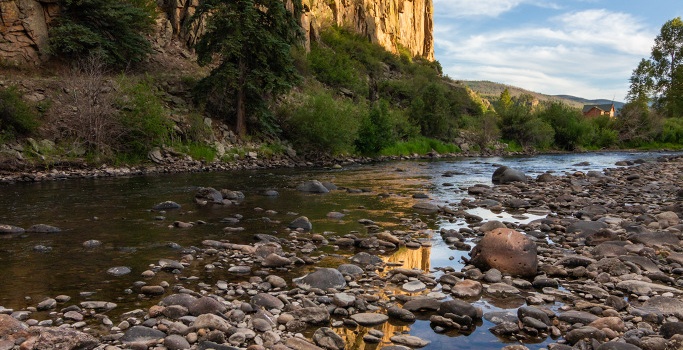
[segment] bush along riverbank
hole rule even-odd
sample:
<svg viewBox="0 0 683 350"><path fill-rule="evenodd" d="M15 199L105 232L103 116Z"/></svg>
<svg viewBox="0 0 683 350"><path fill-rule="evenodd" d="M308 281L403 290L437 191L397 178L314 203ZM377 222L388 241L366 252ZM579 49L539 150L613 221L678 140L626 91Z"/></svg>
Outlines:
<svg viewBox="0 0 683 350"><path fill-rule="evenodd" d="M559 174L545 173L533 179L514 169L502 167L492 173L493 186L479 184L466 189L471 197L443 206L421 201L413 210L434 213L446 221L464 223L459 229L433 232L418 218L407 218L392 230L383 229L370 218L361 220L369 232L340 235L316 232L305 215L285 224L287 235L254 232L255 243L239 244L224 240L204 240L196 246L179 248L177 259L158 259L130 289L154 306L122 311L114 300L72 302L73 296L57 295L30 306L0 307L0 345L4 349L236 349L353 349L373 344L418 348L429 345L430 335L393 334L386 324L407 324L428 319L435 333L470 335L485 318L493 324L488 330L505 341L521 343L508 348L525 349L524 343L548 342L549 349L679 349L683 344L683 251L681 247L683 181L680 176L683 158L674 155L634 166L596 172ZM405 268L382 258L398 249L425 249L435 240L442 240L455 250L470 251L464 267L433 266L431 271ZM193 201L200 206L224 206L240 200L240 192L207 188L198 190ZM484 219L467 211L476 208L546 217L520 224ZM486 311L474 303L479 299L511 301L515 306L505 312ZM297 190L308 193L342 191L332 184L313 181L299 185ZM329 247L345 253L334 266L319 266ZM220 271L226 278L212 283L188 271ZM155 211L177 210L178 205L160 198ZM25 229L1 224L2 235L21 234ZM60 229L40 224L27 230L39 232L56 232ZM131 273L126 267L111 267L110 275ZM86 241L83 249L97 248L98 242ZM192 227L192 223L175 222L174 227ZM457 347L458 337L449 339Z"/></svg>

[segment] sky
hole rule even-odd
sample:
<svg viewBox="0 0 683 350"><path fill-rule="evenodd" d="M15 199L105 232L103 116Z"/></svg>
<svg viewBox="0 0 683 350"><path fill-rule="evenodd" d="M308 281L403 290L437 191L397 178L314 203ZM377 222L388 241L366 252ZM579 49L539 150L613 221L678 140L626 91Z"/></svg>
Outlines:
<svg viewBox="0 0 683 350"><path fill-rule="evenodd" d="M442 66L445 74L456 80L486 80L519 87L536 92L553 95L566 94L591 99L625 100L631 74L642 58L649 58L655 38L666 21L683 15L683 0L434 0L434 18L435 56Z"/></svg>

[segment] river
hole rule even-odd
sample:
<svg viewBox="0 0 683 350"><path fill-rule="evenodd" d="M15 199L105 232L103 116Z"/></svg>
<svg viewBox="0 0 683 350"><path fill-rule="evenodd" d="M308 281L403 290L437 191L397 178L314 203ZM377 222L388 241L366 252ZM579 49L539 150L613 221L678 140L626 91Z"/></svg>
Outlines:
<svg viewBox="0 0 683 350"><path fill-rule="evenodd" d="M115 313L154 305L159 299L142 298L131 290L141 274L161 258L177 259L193 247L201 247L202 239L227 240L234 243L253 243L253 234L264 233L286 238L286 225L298 215L304 215L311 219L315 233L342 236L350 232L367 233L359 219L371 219L384 229L398 228L402 219L421 219L432 229L467 227L464 222L441 221L437 216L415 212L411 207L418 201L413 194L426 194L431 202L441 205L456 204L468 197L466 188L475 184L491 184L491 175L499 164L523 170L531 178L549 170L558 174L577 171L604 170L621 160L654 159L663 153L636 153L617 152L505 158L471 158L392 162L369 165L350 165L337 169L284 169L215 173L199 173L24 183L0 185L0 223L27 228L38 223L60 227L62 232L50 234L36 233L0 236L0 306L20 310L36 305L45 298L68 294L73 304L85 300L105 300L119 303ZM408 325L385 324L385 334L403 330L433 342L424 349L499 349L502 341L487 331L493 325L486 320L471 335L434 333L427 319ZM464 265L460 258L468 252L450 250L436 232L425 247L418 249L404 249L383 254L385 260L438 273L438 268L451 267L458 270ZM180 275L158 274L151 282L166 281L170 284L214 283L219 280L236 280L240 276L230 276L222 269L207 269L199 262ZM201 207L194 203L194 195L200 186L243 191L246 198L237 205ZM358 191L334 191L324 195L303 193L296 190L297 184L313 179L332 182L341 188ZM524 300L495 300L484 298L474 303L486 312L493 310L512 310L524 304ZM474 213L485 218L522 222L542 217L542 212L520 216L507 213L493 213L480 209ZM354 251L322 249L312 254L324 255L319 265L334 265ZM174 201L182 205L181 209L161 213L150 210L154 205L164 201ZM225 233L225 218L240 218L237 225L245 231ZM106 270L116 266L128 266L133 272L123 276L111 276ZM101 240L102 246L92 249L84 248L83 241ZM196 223L192 228L173 228L174 221ZM532 349L544 347L553 339L544 339L536 344L525 344ZM345 213L342 219L329 219L326 214L333 211ZM302 275L310 266L287 275L287 279ZM41 320L50 317L45 313L34 313L31 317ZM347 332L347 342L353 342L358 333ZM279 196L264 196L266 190L278 190Z"/></svg>

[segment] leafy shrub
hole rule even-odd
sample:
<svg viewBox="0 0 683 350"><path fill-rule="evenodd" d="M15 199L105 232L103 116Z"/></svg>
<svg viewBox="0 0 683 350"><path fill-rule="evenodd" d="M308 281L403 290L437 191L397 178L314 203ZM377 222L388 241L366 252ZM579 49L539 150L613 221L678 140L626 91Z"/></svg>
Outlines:
<svg viewBox="0 0 683 350"><path fill-rule="evenodd" d="M536 147L543 149L548 148L553 144L554 136L554 131L551 125L546 122L532 113L531 107L525 104L515 104L502 113L500 121L500 127L503 139L516 142L524 149L528 149Z"/></svg>
<svg viewBox="0 0 683 350"><path fill-rule="evenodd" d="M354 148L354 143L357 138L360 121L362 117L362 108L351 101L343 99L336 101L328 91L316 91L308 95L303 95L303 101L292 102L288 105L281 108L281 112L284 116L285 129L290 139L295 141L295 146L306 151L321 152L334 154L351 153Z"/></svg>
<svg viewBox="0 0 683 350"><path fill-rule="evenodd" d="M498 126L498 116L493 112L489 112L479 117L472 117L473 121L469 128L469 130L474 136L475 145L479 147L479 149L484 149L494 141L499 139L500 135L500 130Z"/></svg>
<svg viewBox="0 0 683 350"><path fill-rule="evenodd" d="M183 129L185 130L184 137L183 141L193 143L203 142L208 139L212 138L212 131L210 127L204 122L204 117L200 114L195 112L190 114L186 116L185 120L187 125Z"/></svg>
<svg viewBox="0 0 683 350"><path fill-rule="evenodd" d="M623 106L617 119L616 128L619 133L619 139L622 144L632 147L637 147L654 141L657 135L661 133L663 120L657 112L653 111L645 104L635 100L635 102L630 102Z"/></svg>
<svg viewBox="0 0 683 350"><path fill-rule="evenodd" d="M618 131L616 129L616 121L612 118L608 116L598 116L588 120L588 122L592 131L591 136L591 140L585 146L589 148L608 148L617 146L619 141Z"/></svg>
<svg viewBox="0 0 683 350"><path fill-rule="evenodd" d="M537 113L537 116L554 128L554 146L563 149L571 151L588 144L590 140L591 126L589 122L584 118L579 110L568 106L560 102L554 102Z"/></svg>
<svg viewBox="0 0 683 350"><path fill-rule="evenodd" d="M77 59L93 54L100 55L107 65L124 67L130 63L137 63L143 61L151 52L151 45L144 35L151 31L154 20L154 2L150 0L133 0L129 1L121 0L63 0L60 2L62 9L55 26L50 29L49 38L50 50L56 55L66 59Z"/></svg>
<svg viewBox="0 0 683 350"><path fill-rule="evenodd" d="M427 84L414 98L410 107L410 116L412 121L420 127L420 131L423 136L444 139L454 135L454 120L447 89L444 85L433 82Z"/></svg>
<svg viewBox="0 0 683 350"><path fill-rule="evenodd" d="M665 143L678 144L680 145L683 144L683 119L677 118L667 118L664 122L661 135L659 138L660 141Z"/></svg>
<svg viewBox="0 0 683 350"><path fill-rule="evenodd" d="M157 90L149 78L135 82L129 81L125 76L118 80L123 96L119 100L119 111L118 118L124 129L123 134L116 148L120 151L144 157L154 147L170 142L173 132L173 124L170 119Z"/></svg>
<svg viewBox="0 0 683 350"><path fill-rule="evenodd" d="M358 139L355 141L356 149L363 154L376 154L384 148L392 145L395 141L388 103L382 100L375 106L369 112L362 121L358 135Z"/></svg>
<svg viewBox="0 0 683 350"><path fill-rule="evenodd" d="M0 90L0 138L13 138L19 136L27 135L34 131L38 127L37 114L33 108L23 101L21 95L16 87L11 87Z"/></svg>
<svg viewBox="0 0 683 350"><path fill-rule="evenodd" d="M346 88L361 96L366 96L368 87L361 79L362 72L359 66L353 61L349 55L343 52L335 52L333 49L314 44L309 55L310 66L318 80L330 86L340 88Z"/></svg>

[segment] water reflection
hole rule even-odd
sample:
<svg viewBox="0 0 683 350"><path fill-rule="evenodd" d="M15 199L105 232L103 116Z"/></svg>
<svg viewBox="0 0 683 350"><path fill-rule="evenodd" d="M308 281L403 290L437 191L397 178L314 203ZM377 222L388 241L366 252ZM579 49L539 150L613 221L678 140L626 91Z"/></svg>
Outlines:
<svg viewBox="0 0 683 350"><path fill-rule="evenodd" d="M419 269L425 272L429 272L431 268L431 247L424 247L424 246L417 249L402 247L392 254L383 258L384 262L391 266L397 266L409 269Z"/></svg>
<svg viewBox="0 0 683 350"><path fill-rule="evenodd" d="M368 234L366 227L357 222L361 219L371 219L384 230L405 229L403 222L418 219L433 230L466 227L466 222L437 221L435 216L413 213L414 193L426 193L435 204L458 203L469 196L465 188L479 183L488 184L496 163L519 168L531 176L551 170L558 172L598 170L612 166L618 160L655 157L660 154L605 153L585 155L564 155L514 158L475 158L455 160L402 162L350 167L340 170L318 169L284 169L278 170L164 175L114 179L93 179L0 185L0 223L28 227L35 224L50 224L64 229L60 234L29 234L0 238L0 306L18 309L35 305L44 298L64 294L71 296L73 304L87 299L118 300L120 312L155 303L123 292L140 279L140 274L161 258L180 259L181 250L167 245L170 241L184 248L199 247L204 239L228 240L234 243L253 243L254 233L264 233L290 239L286 226L295 217L292 213L309 217L313 223L315 233L340 237L353 232L361 237ZM436 233L428 238L428 230L417 239L432 244L415 249L402 248L384 257L388 264L429 272L435 268L450 267L459 271L463 264L460 258L468 252L451 250ZM468 337L457 337L459 334L436 335L426 320L419 320L410 325L387 323L379 328L385 333L384 342L396 332L406 332L432 341L428 349L500 348L500 341L489 333L487 320ZM247 198L238 205L199 207L192 200L197 187L224 188L243 191ZM342 190L323 195L304 194L294 190L298 184L311 179L335 182ZM197 262L183 273L210 284L219 279L247 280L242 276L231 277L219 270L210 272L203 269L205 262ZM482 209L475 209L469 213L487 218L522 223L543 217L546 213L527 211L524 218L505 212L495 213ZM329 246L311 253L331 255L320 264L334 266L347 261L350 251L333 251ZM148 283L182 283L190 288L194 282L168 273L160 273ZM148 210L155 204L167 199L182 204L182 209L161 214ZM238 224L245 231L226 233L222 219L240 214L243 218ZM524 300L512 299L508 300L485 300L492 308L515 309ZM373 348L360 340L367 330L343 330L352 343ZM106 274L107 269L114 266L129 266L133 273L118 278ZM205 222L187 229L169 228L175 220L186 222ZM103 245L93 250L83 248L82 243L91 239L101 240ZM345 212L343 220L330 220L326 214L331 211ZM32 249L38 244L53 248L48 253L39 253ZM263 197L263 190L274 189L281 194L277 197ZM308 271L296 270L287 274L300 276ZM92 297L81 297L82 291L95 292ZM582 161L589 161L589 166L572 166ZM387 299L399 290L387 290ZM443 340L451 336L458 338L457 342Z"/></svg>

